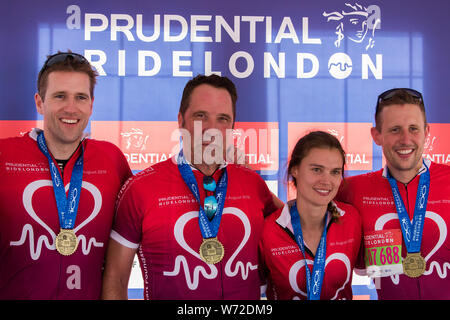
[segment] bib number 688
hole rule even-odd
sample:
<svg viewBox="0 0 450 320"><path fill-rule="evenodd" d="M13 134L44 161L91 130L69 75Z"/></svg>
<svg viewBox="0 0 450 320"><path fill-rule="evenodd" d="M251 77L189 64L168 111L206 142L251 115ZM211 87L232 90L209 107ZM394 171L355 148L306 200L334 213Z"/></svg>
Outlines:
<svg viewBox="0 0 450 320"><path fill-rule="evenodd" d="M400 262L400 253L399 246L388 246L384 247L378 247L374 248L366 249L366 252L368 260L368 265L376 265L397 264Z"/></svg>

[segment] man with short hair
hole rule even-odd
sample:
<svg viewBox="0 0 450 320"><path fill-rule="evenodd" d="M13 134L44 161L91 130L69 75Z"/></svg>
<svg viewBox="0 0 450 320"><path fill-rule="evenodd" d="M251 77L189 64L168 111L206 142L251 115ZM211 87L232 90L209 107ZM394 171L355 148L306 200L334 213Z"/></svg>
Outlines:
<svg viewBox="0 0 450 320"><path fill-rule="evenodd" d="M187 83L182 96L178 122L183 137L182 150L172 158L149 167L128 181L119 196L116 217L108 249L102 294L103 299L127 299L127 287L134 254L138 253L144 281L144 299L260 299L260 280L258 270L258 245L265 215L276 210L271 194L261 177L244 166L225 162L226 144L222 141L233 127L235 119L236 88L228 78L215 75L205 76L199 75Z"/></svg>
<svg viewBox="0 0 450 320"><path fill-rule="evenodd" d="M34 129L24 136L0 139L0 239L0 299L100 299L104 256L113 218L116 197L122 185L132 174L127 162L121 151L111 143L89 139L83 134L92 113L95 86L97 73L83 56L72 52L59 52L48 57L38 76L38 91L35 95L37 112L43 115L43 129Z"/></svg>
<svg viewBox="0 0 450 320"><path fill-rule="evenodd" d="M430 130L426 118L423 98L421 93L412 89L404 88L388 90L378 97L375 118L376 126L371 129L372 136L376 144L381 146L386 160L386 165L384 169L374 172L347 178L341 187L339 199L350 203L357 207L361 214L363 223L366 271L369 276L374 277L379 299L450 299L450 277L447 277L450 257L448 250L450 246L450 239L447 235L450 222L450 167L422 158L425 140Z"/></svg>

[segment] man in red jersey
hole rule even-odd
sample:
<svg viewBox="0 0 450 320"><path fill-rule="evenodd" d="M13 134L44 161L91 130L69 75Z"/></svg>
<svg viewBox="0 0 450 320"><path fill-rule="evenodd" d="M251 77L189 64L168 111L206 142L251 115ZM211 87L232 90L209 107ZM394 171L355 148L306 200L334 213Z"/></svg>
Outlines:
<svg viewBox="0 0 450 320"><path fill-rule="evenodd" d="M144 298L149 299L260 299L260 282L258 270L258 245L265 215L269 214L276 209L270 192L260 176L247 168L223 161L226 147L221 141L233 127L235 119L236 90L234 85L229 79L215 75L207 76L200 75L186 83L177 120L183 134L183 148L178 155L144 170L128 181L119 196L116 217L108 249L102 294L104 299L127 299L127 286L134 254L138 253L144 281Z"/></svg>
<svg viewBox="0 0 450 320"><path fill-rule="evenodd" d="M422 158L425 140L429 132L422 94L416 90L404 88L388 90L379 96L375 116L376 125L371 132L375 143L381 146L386 160L386 167L379 171L349 178L343 184L339 198L354 205L361 214L363 223L365 254L361 268L365 268L368 275L374 278L379 299L450 299L450 278L448 274L450 255L448 251L450 240L447 235L450 221L450 168Z"/></svg>
<svg viewBox="0 0 450 320"><path fill-rule="evenodd" d="M0 250L0 299L100 299L100 294L105 251L111 228L116 198L121 186L132 174L125 158L119 149L110 143L85 138L83 134L92 112L94 88L97 74L83 56L70 52L60 53L48 57L38 76L38 92L35 97L37 111L43 115L44 130L36 129L22 136L0 140Z"/></svg>

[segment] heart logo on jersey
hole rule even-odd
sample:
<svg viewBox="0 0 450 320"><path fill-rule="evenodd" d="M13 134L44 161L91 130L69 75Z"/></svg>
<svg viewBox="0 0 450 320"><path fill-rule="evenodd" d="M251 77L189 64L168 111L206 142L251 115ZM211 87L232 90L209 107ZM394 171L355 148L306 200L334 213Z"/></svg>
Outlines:
<svg viewBox="0 0 450 320"><path fill-rule="evenodd" d="M191 219L198 218L198 211L193 211L183 214L176 222L174 228L174 236L177 242L182 248L203 263L195 267L192 278L187 259L182 255L178 255L175 260L173 271L165 271L164 276L177 276L179 273L182 265L184 270L187 286L192 290L196 290L198 286L200 272L205 279L214 279L218 273L216 266L212 264L206 264L201 258L197 250L192 249L186 241L184 237L184 228ZM241 261L237 261L232 271L232 268L234 261L245 245L247 243L251 233L251 226L247 216L240 209L232 207L228 207L223 209L223 219L225 215L230 214L236 216L242 223L244 227L244 234L243 238L234 252L225 264L225 274L229 277L234 277L240 272L242 276L243 280L247 279L249 272L258 268L258 265L254 265L249 262L245 264ZM209 272L205 269L205 265L209 268Z"/></svg>
<svg viewBox="0 0 450 320"><path fill-rule="evenodd" d="M350 276L352 271L350 265L350 261L346 255L342 253L334 253L327 258L325 264L325 275L326 273L326 269L328 265L331 261L336 260L341 261L344 265L346 267L347 275L346 279L343 285L337 290L335 294L331 299L332 300L336 299L339 292L343 290L350 279ZM305 266L305 259L302 259L292 265L289 272L289 282L293 290L298 293L305 297L308 295L304 292L299 288L297 281L297 275L300 270ZM315 261L306 258L307 265L313 265Z"/></svg>
<svg viewBox="0 0 450 320"><path fill-rule="evenodd" d="M430 219L438 226L439 232L439 238L437 242L433 248L424 258L426 262L431 258L433 254L441 248L444 243L447 236L447 228L446 224L444 220L441 216L434 212L430 211L426 211L425 219ZM375 231L383 230L385 224L392 220L398 220L398 213L389 213L385 214L378 218L375 224ZM440 278L444 279L447 275L446 267L442 268L437 261L432 261L429 265L429 269L424 272L424 275L428 275L432 273L435 267ZM393 284L398 284L400 280L399 275L393 275L391 277Z"/></svg>
<svg viewBox="0 0 450 320"><path fill-rule="evenodd" d="M34 234L33 227L29 224L23 226L21 240L9 242L11 246L19 246L25 243L28 233L30 238L30 254L33 260L39 259L43 243L50 250L56 250L55 243L56 234L36 213L32 204L32 199L35 192L42 187L49 187L53 188L52 180L38 180L29 184L24 190L22 199L24 207L29 216L45 229L50 234L52 242L51 245L47 236L43 235L39 236L35 249L34 244ZM85 235L78 235L77 232L95 218L98 214L101 208L102 202L101 192L91 183L83 181L81 186L93 195L94 201L94 208L88 217L74 229L75 234L77 234L79 241L86 243L82 248L84 254L89 254L91 244L97 247L102 247L104 243L99 243L91 239L87 245ZM65 187L66 192L69 188L70 184Z"/></svg>

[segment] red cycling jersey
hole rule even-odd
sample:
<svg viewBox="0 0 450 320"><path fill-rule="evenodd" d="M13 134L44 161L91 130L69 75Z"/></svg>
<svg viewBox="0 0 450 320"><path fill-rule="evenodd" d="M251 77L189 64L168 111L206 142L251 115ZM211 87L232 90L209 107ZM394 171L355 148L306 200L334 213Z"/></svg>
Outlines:
<svg viewBox="0 0 450 320"><path fill-rule="evenodd" d="M222 260L216 264L207 264L200 258L199 250L202 240L198 219L199 205L183 180L177 166L172 158L146 169L129 180L120 195L115 223L110 237L125 246L137 249L144 281L144 299L260 299L260 280L258 270L258 245L265 215L276 210L271 194L262 178L251 170L232 164L227 165L228 184L223 213L217 237L226 250ZM202 204L206 194L202 183L203 173L193 169L200 191L200 199ZM223 173L222 169L216 171L213 177L217 182Z"/></svg>
<svg viewBox="0 0 450 320"><path fill-rule="evenodd" d="M267 295L268 299L284 300L289 299L306 299L307 293L306 284L305 259L295 240L288 204L285 207L265 219L262 238L260 244L260 252L263 264L263 271L267 279ZM347 204L335 202L340 214L338 221L334 222L328 219L327 228L326 251L326 262L323 283L320 298L321 300L340 299L352 299L352 291L351 286L353 269L359 252L361 240L361 223L359 215L355 208ZM305 243L306 248L305 252L308 266L312 273L314 261L314 256Z"/></svg>
<svg viewBox="0 0 450 320"><path fill-rule="evenodd" d="M76 252L69 256L63 256L56 251L55 238L60 229L57 207L47 158L38 148L36 140L38 130L34 130L22 137L9 138L0 140L0 234L0 299L99 299L100 295L105 249L111 229L116 198L121 186L132 174L125 158L119 149L110 143L88 139L83 139L84 153L84 166L81 196L74 229L79 241ZM65 166L63 180L67 190L74 164L81 152L79 147Z"/></svg>
<svg viewBox="0 0 450 320"><path fill-rule="evenodd" d="M450 279L447 275L450 265L450 238L447 236L450 222L450 167L425 160L430 172L430 187L427 205L421 245L421 253L426 261L426 269L424 274L417 278L411 278L403 274L377 278L375 282L379 299L450 299ZM387 168L375 172L347 178L339 193L338 198L343 201L353 204L360 212L363 224L363 232L367 233L375 230L400 229L400 225L390 185L386 177ZM416 196L421 172L427 169L423 166L418 175L407 185L397 182L400 193L410 218L412 221L416 200ZM402 258L406 258L406 248L403 240L402 247ZM361 270L360 274L364 274L364 264L361 259L360 266Z"/></svg>

